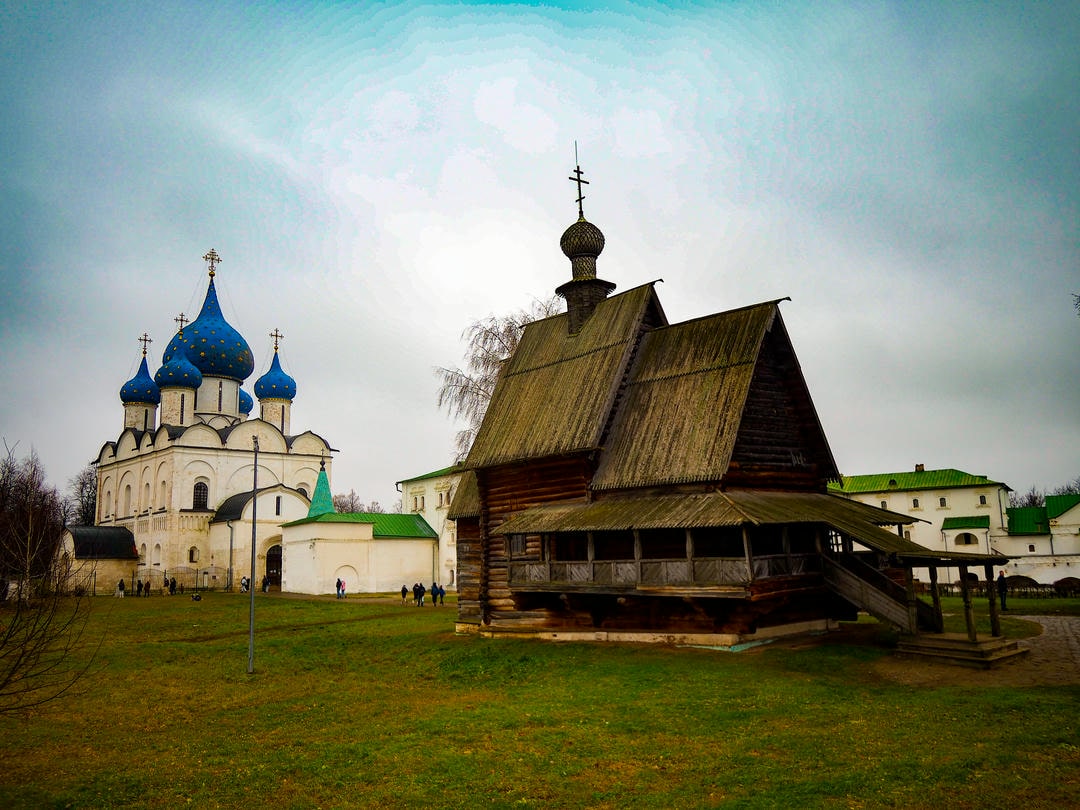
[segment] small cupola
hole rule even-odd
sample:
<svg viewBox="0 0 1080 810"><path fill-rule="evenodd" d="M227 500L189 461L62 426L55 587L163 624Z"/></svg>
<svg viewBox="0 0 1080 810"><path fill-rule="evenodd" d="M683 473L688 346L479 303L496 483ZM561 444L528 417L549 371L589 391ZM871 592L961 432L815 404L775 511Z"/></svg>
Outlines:
<svg viewBox="0 0 1080 810"><path fill-rule="evenodd" d="M151 340L145 332L138 340L142 345L142 355L140 365L136 374L121 387L119 394L124 407L124 427L143 431L156 429L157 409L161 399L160 389L149 373L147 361L147 347Z"/></svg>
<svg viewBox="0 0 1080 810"><path fill-rule="evenodd" d="M583 212L583 202L582 185L589 183L581 177L583 173L578 164L574 171L575 176L568 178L578 185L578 220L563 232L560 242L561 251L571 260L572 280L556 288L556 293L567 301L568 328L569 334L578 334L598 304L606 298L617 286L613 283L596 277L596 260L605 247L605 238L600 229L585 219Z"/></svg>

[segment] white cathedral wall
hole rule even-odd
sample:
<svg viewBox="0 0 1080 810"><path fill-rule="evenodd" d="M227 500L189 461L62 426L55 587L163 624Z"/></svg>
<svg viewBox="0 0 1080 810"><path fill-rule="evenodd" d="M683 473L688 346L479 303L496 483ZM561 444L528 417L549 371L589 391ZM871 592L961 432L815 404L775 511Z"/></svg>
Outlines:
<svg viewBox="0 0 1080 810"><path fill-rule="evenodd" d="M187 430L181 443L162 445L160 439L141 451L123 436L115 456L104 452L98 467L99 490L104 494L99 505L99 523L129 527L135 536L137 548L147 547L145 563L164 570L195 566L188 559L190 547L199 549L199 568L214 565L227 567L228 548L227 529L223 541L211 536L209 521L213 510L230 496L251 490L253 452L221 447L219 435L206 427ZM270 426L260 422L257 429L270 447L280 447L284 452L260 454L259 489L281 482L294 487L303 484L310 495L318 473L318 459L288 453L281 436ZM308 502L294 492L283 498L284 512L275 516L273 499L264 505L261 495L259 537L265 540L280 534L279 524L307 516ZM208 486L208 511L192 512L194 485L201 480ZM219 446L194 445L192 433ZM128 487L131 502L127 514L120 515ZM250 555L250 521L242 545ZM265 567L265 547L259 547L260 571ZM234 522L234 561L237 557L236 531ZM274 518L263 527L263 517Z"/></svg>

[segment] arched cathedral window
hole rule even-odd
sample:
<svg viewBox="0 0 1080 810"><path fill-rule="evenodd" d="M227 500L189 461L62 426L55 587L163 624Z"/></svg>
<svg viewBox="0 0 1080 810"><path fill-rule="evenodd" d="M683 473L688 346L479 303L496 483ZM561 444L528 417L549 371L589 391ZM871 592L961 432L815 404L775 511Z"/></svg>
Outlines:
<svg viewBox="0 0 1080 810"><path fill-rule="evenodd" d="M206 483L202 482L198 482L194 485L193 494L193 509L206 509L208 504L208 487Z"/></svg>

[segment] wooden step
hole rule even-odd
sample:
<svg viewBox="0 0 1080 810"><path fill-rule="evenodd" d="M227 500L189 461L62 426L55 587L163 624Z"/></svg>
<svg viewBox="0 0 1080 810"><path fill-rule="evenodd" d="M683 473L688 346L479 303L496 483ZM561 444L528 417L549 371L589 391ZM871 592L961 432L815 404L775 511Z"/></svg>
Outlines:
<svg viewBox="0 0 1080 810"><path fill-rule="evenodd" d="M973 642L964 634L938 634L928 633L913 636L909 635L902 636L897 645L896 654L901 657L920 657L963 666L988 669L1029 654L1029 649L1020 647L1016 641L998 637L979 639Z"/></svg>

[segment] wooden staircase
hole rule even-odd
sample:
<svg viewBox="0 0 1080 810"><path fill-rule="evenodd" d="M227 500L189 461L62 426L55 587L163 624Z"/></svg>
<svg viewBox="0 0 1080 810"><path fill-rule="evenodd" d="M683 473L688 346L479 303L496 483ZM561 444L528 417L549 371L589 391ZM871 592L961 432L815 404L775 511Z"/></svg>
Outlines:
<svg viewBox="0 0 1080 810"><path fill-rule="evenodd" d="M920 630L939 631L932 606L916 600L915 626L912 625L911 615L908 610L907 597L904 589L879 571L851 555L830 555L822 557L823 573L826 582L834 591L860 609L880 620L896 627L903 633L915 634Z"/></svg>
<svg viewBox="0 0 1080 810"><path fill-rule="evenodd" d="M1030 650L1002 637L994 637L973 641L967 635L951 633L932 633L917 635L902 635L898 643L896 654L901 657L916 657L980 669L990 669L1009 661L1016 660L1029 654Z"/></svg>

